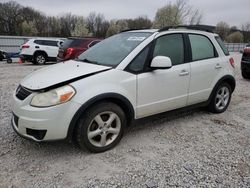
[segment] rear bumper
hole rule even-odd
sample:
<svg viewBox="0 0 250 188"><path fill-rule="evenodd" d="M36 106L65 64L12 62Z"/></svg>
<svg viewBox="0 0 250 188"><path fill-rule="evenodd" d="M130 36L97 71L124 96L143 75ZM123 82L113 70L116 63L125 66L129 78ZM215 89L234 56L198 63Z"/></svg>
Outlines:
<svg viewBox="0 0 250 188"><path fill-rule="evenodd" d="M20 59L21 57L22 61L32 61L33 60L33 56L31 55L20 54Z"/></svg>

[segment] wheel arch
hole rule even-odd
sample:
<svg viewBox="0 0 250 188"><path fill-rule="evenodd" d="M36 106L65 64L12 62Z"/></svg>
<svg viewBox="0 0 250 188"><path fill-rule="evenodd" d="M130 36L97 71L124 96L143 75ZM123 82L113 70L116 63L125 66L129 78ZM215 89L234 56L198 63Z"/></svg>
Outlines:
<svg viewBox="0 0 250 188"><path fill-rule="evenodd" d="M34 59L36 55L39 54L43 54L47 57L45 58L48 58L48 55L45 51L41 50L36 50L33 55Z"/></svg>
<svg viewBox="0 0 250 188"><path fill-rule="evenodd" d="M128 125L134 120L135 116L135 112L133 106L129 100L125 97L119 94L115 93L107 93L103 94L96 96L89 100L80 107L73 117L70 123L68 130L67 136L67 140L71 141L73 138L76 126L78 121L82 114L83 113L88 109L94 105L100 102L105 101L112 102L116 104L121 107L125 114L128 121Z"/></svg>
<svg viewBox="0 0 250 188"><path fill-rule="evenodd" d="M229 84L231 86L232 92L235 90L236 85L236 81L234 77L230 75L225 75L227 76L224 76L220 79L218 81L215 85L210 95L208 102L209 102L211 101L213 96L216 91L216 90L219 86L221 83L225 82Z"/></svg>

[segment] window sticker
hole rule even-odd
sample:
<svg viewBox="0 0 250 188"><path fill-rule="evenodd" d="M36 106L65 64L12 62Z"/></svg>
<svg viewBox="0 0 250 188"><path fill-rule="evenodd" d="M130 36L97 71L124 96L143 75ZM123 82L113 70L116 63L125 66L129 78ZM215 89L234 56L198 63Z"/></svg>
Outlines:
<svg viewBox="0 0 250 188"><path fill-rule="evenodd" d="M130 37L126 40L131 41L142 41L147 37Z"/></svg>

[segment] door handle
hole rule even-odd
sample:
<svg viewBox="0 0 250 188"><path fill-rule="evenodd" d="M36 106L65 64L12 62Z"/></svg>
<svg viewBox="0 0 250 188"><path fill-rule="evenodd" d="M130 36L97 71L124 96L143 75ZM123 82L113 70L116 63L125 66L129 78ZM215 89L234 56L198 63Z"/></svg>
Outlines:
<svg viewBox="0 0 250 188"><path fill-rule="evenodd" d="M185 70L182 70L179 74L179 76L184 76L189 75L189 72Z"/></svg>
<svg viewBox="0 0 250 188"><path fill-rule="evenodd" d="M215 69L219 69L223 67L219 64L218 63L215 67Z"/></svg>

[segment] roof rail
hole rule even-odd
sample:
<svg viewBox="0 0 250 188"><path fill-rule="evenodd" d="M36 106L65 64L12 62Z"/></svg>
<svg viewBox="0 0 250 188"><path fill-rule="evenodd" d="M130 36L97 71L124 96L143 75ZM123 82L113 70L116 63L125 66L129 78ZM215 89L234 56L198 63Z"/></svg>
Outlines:
<svg viewBox="0 0 250 188"><path fill-rule="evenodd" d="M182 28L194 30L204 31L207 32L214 33L212 30L200 25L180 25L176 26L168 26L158 30L158 32L167 31L170 29L175 29Z"/></svg>
<svg viewBox="0 0 250 188"><path fill-rule="evenodd" d="M136 28L132 29L128 29L120 31L120 33L127 32L128 31L132 31L141 30L152 29L150 28Z"/></svg>

